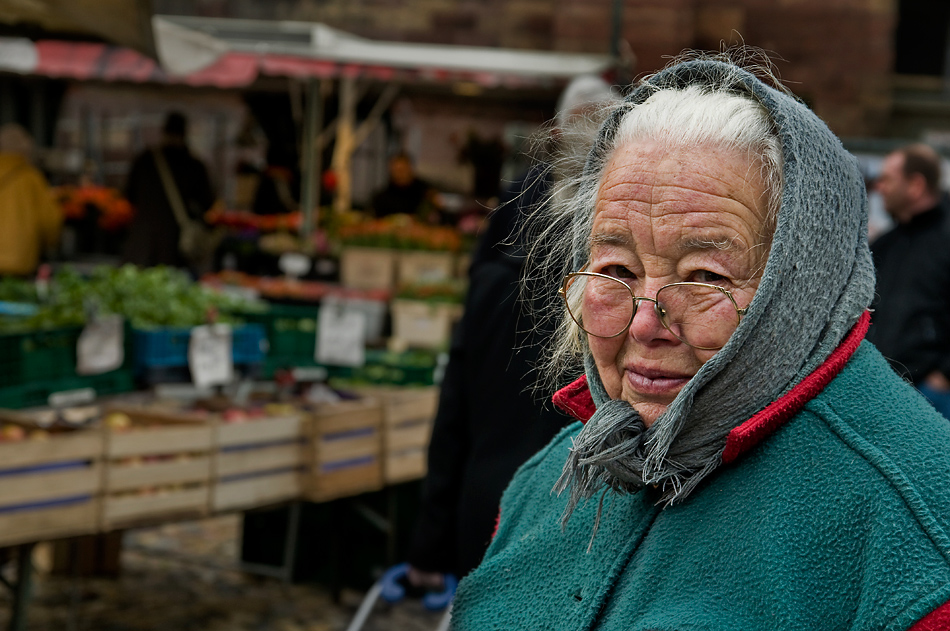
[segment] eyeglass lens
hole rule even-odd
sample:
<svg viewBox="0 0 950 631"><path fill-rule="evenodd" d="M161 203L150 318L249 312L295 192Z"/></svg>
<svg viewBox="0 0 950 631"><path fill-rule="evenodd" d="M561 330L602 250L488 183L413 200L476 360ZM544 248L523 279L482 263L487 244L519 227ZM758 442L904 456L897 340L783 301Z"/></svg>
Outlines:
<svg viewBox="0 0 950 631"><path fill-rule="evenodd" d="M696 348L717 349L724 346L740 321L735 306L727 295L715 287L698 284L683 283L665 286L656 294L657 312L662 324L680 340ZM585 332L598 337L616 337L628 329L640 301L635 301L628 286L620 280L607 277L580 274L569 278L564 289L570 315Z"/></svg>

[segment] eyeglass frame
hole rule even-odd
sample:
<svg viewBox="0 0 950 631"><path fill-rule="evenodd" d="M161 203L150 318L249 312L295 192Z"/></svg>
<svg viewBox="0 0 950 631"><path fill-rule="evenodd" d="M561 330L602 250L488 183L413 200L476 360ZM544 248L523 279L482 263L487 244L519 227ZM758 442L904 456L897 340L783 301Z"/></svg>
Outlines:
<svg viewBox="0 0 950 631"><path fill-rule="evenodd" d="M738 320L737 325L748 311L748 307L739 308L731 291L717 285L688 281L670 283L661 287L654 293L654 297L636 296L633 289L625 282L615 277L600 273L581 270L566 274L557 293L563 300L566 308L573 322L583 331L588 334L603 339L610 339L618 337L628 331L633 322L639 307L639 301L648 301L653 303L655 312L660 323L667 330L678 340L697 350L718 350L723 347L703 347L694 345L677 335L667 323L665 318L661 312L661 306L656 297L662 290L672 286L680 286L685 285L705 287L716 289L727 297L736 311ZM616 334L608 336L597 335L588 331L578 322L569 306L566 287L569 280L582 276L600 277L623 284L630 293L633 304L633 309L627 325Z"/></svg>

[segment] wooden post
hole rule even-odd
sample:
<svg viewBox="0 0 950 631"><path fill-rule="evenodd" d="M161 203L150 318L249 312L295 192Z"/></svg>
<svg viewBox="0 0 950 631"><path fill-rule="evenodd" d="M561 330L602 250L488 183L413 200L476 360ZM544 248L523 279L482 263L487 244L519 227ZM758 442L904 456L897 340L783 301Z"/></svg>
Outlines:
<svg viewBox="0 0 950 631"><path fill-rule="evenodd" d="M303 154L303 177L301 202L303 217L300 234L305 250L309 250L312 243L312 234L319 221L320 177L322 168L320 147L316 141L319 130L322 124L322 80L309 79L306 106L306 115L304 123Z"/></svg>

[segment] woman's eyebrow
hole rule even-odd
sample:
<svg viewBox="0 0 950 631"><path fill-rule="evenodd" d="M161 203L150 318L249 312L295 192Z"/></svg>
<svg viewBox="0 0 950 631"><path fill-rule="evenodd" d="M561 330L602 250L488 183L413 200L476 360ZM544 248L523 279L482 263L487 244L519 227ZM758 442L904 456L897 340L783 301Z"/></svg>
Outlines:
<svg viewBox="0 0 950 631"><path fill-rule="evenodd" d="M590 247L599 246L606 246L621 247L636 251L636 243L628 233L602 232L592 234L589 241Z"/></svg>
<svg viewBox="0 0 950 631"><path fill-rule="evenodd" d="M748 248L737 234L731 237L723 236L715 236L688 238L681 241L676 245L676 250L680 253L707 250L734 251L739 252L746 251Z"/></svg>

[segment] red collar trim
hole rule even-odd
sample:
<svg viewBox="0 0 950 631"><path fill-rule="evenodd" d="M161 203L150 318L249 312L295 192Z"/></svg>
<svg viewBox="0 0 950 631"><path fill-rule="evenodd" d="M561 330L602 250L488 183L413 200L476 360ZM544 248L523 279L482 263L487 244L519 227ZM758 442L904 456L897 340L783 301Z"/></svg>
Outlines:
<svg viewBox="0 0 950 631"><path fill-rule="evenodd" d="M733 429L728 436L722 456L723 463L729 463L756 445L804 407L806 403L816 396L839 374L864 338L870 323L870 311L865 311L843 341L821 366L794 387L785 395L772 403L741 425ZM596 410L585 375L555 393L552 398L554 405L582 423L588 421Z"/></svg>
<svg viewBox="0 0 950 631"><path fill-rule="evenodd" d="M578 420L585 423L589 420L596 410L585 374L575 381L556 392L552 397L552 401L556 407Z"/></svg>
<svg viewBox="0 0 950 631"><path fill-rule="evenodd" d="M843 341L832 353L824 363L795 386L785 395L772 403L741 425L733 429L728 436L722 456L723 463L729 463L756 445L804 407L806 403L815 397L839 374L864 338L870 323L870 311L865 311Z"/></svg>

